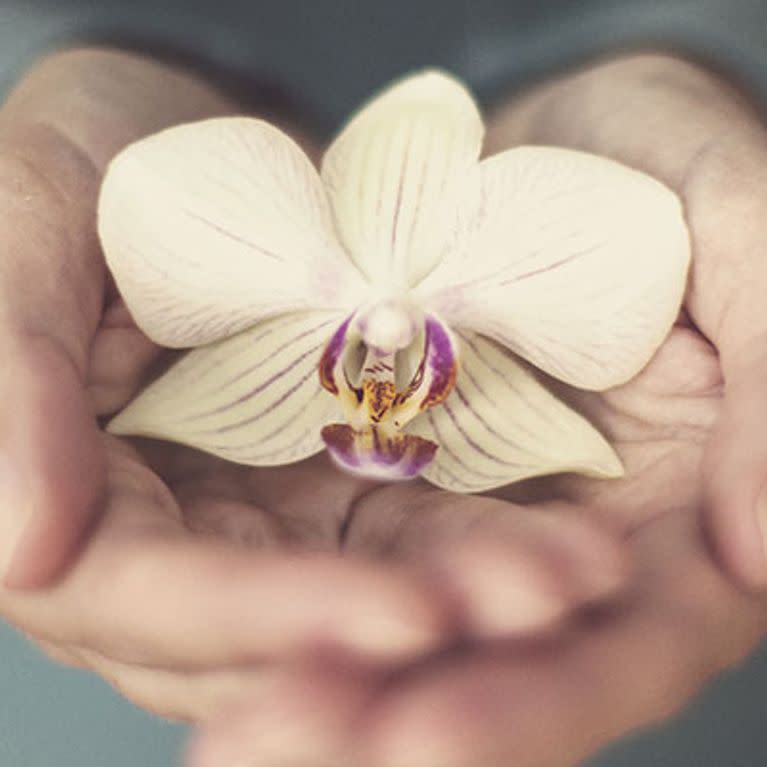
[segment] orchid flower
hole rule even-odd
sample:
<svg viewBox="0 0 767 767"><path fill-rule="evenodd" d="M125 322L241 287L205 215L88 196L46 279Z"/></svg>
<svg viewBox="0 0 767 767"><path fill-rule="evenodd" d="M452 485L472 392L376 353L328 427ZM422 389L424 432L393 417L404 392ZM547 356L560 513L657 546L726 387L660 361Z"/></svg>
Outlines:
<svg viewBox="0 0 767 767"><path fill-rule="evenodd" d="M244 117L220 118L174 127L131 145L111 162L100 196L99 231L109 267L136 323L155 343L172 348L196 347L136 397L109 425L110 432L173 440L241 464L264 466L297 462L326 448L342 467L379 479L406 479L420 474L439 487L465 492L482 491L536 475L574 471L597 477L619 477L622 463L599 432L551 393L533 367L574 387L599 391L628 381L646 364L674 324L683 295L690 256L689 237L678 198L660 182L607 159L550 147L517 147L480 161L484 122L466 87L446 74L429 70L396 83L356 113L326 151L319 174L302 150L285 134L265 121Z"/></svg>

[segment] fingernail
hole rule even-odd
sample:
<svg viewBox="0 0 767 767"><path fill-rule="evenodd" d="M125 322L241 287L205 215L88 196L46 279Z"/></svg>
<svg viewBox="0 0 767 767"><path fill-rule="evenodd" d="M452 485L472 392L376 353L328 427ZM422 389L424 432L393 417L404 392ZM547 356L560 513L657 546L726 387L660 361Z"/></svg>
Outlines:
<svg viewBox="0 0 767 767"><path fill-rule="evenodd" d="M8 458L0 455L0 581L4 581L12 568L19 541L25 529L28 515L18 473Z"/></svg>

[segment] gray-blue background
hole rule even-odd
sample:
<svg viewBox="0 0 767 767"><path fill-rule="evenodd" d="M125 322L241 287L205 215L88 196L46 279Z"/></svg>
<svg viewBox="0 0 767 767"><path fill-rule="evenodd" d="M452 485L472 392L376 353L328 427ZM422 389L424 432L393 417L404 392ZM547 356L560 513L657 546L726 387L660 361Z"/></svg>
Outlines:
<svg viewBox="0 0 767 767"><path fill-rule="evenodd" d="M55 667L23 639L0 622L0 766L5 767L171 767L178 764L186 729L153 718L117 697L106 684L88 673ZM584 767L763 767L767 762L767 647L748 664L716 681L694 705L668 726L628 740L613 747Z"/></svg>
<svg viewBox="0 0 767 767"><path fill-rule="evenodd" d="M627 47L653 45L690 51L728 68L767 100L767 0L386 0L165 0L0 0L0 96L40 52L71 40L119 40L203 54L214 66L271 75L288 84L328 130L373 87L408 69L435 63L458 71L485 96L598 53ZM117 698L99 679L79 672L57 668L0 622L0 767L165 767L176 764L185 730L154 719ZM759 767L767 763L767 649L746 666L719 681L691 709L670 726L621 744L598 758L590 767Z"/></svg>

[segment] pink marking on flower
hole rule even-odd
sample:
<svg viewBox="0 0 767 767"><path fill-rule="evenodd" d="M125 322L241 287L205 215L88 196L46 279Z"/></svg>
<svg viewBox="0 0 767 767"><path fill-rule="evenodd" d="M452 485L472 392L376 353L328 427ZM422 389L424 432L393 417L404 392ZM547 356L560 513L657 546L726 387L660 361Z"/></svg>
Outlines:
<svg viewBox="0 0 767 767"><path fill-rule="evenodd" d="M319 365L319 375L322 386L333 395L339 395L339 390L335 378L335 370L338 362L343 354L348 330L352 317L351 315L341 324L329 341L322 355Z"/></svg>
<svg viewBox="0 0 767 767"><path fill-rule="evenodd" d="M359 431L346 424L332 424L322 429L322 437L333 460L342 468L350 472L372 478L390 481L407 480L416 477L433 459L438 447L435 443L417 436L399 433L392 436L375 427L369 427Z"/></svg>
<svg viewBox="0 0 767 767"><path fill-rule="evenodd" d="M441 323L429 316L426 320L426 346L425 363L431 374L428 392L421 404L421 409L424 410L444 401L455 386L458 370L457 356L452 340Z"/></svg>

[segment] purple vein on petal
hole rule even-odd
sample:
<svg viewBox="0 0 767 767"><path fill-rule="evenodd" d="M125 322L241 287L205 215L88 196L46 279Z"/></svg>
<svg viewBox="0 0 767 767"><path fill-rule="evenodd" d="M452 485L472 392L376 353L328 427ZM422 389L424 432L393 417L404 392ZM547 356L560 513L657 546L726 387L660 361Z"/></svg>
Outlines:
<svg viewBox="0 0 767 767"><path fill-rule="evenodd" d="M239 451L243 449L262 446L284 433L293 423L296 415L290 413L283 423L259 439L234 445L230 444L222 445L209 445L210 449L220 452L230 452ZM306 428L300 436L277 450L266 451L260 455L264 456L294 449L300 444L314 431L319 445L321 443L320 428L314 425ZM319 385L315 392L303 407L303 409L314 407L321 395L326 394Z"/></svg>
<svg viewBox="0 0 767 767"><path fill-rule="evenodd" d="M198 380L202 380L210 373L219 369L222 362L230 357L225 348L221 353L212 355L208 360L210 364L204 368L195 373ZM274 325L270 325L255 337L248 341L249 344L254 344L273 334L277 329ZM207 389L199 396L204 396L219 388L218 383L213 388Z"/></svg>
<svg viewBox="0 0 767 767"><path fill-rule="evenodd" d="M288 177L288 165L284 166L286 171L282 176L272 173L267 177L272 184L277 185L282 192L288 192L288 197L297 190L304 188L304 178L299 184L295 184L293 180L297 174L297 157L291 156L289 162L289 173L293 178ZM257 183L265 178L261 172L251 173L245 171L242 167L232 166L232 169L239 172L240 176L261 194L267 194L272 190L261 183ZM252 142L244 135L242 130L235 131L241 144L252 159L253 167L259 169L263 164L263 158L259 156L256 148ZM302 219L295 216L295 211L286 209L284 205L284 200L278 195L271 194L270 202L276 213L281 214L287 219L294 219L294 223L300 226L304 223ZM265 143L273 143L267 139Z"/></svg>
<svg viewBox="0 0 767 767"><path fill-rule="evenodd" d="M189 210L183 211L191 218L216 231L228 238L276 261L284 261L283 257L235 234L194 212Z"/></svg>
<svg viewBox="0 0 767 767"><path fill-rule="evenodd" d="M455 452L455 451L443 437L442 433L437 424L437 420L431 411L427 411L427 416L435 434L437 443L440 451L444 451L451 459L465 470L475 476L479 478L493 481L506 479L507 474L489 474L468 466L461 456ZM521 464L501 461L502 465L513 467L526 466L525 464Z"/></svg>
<svg viewBox="0 0 767 767"><path fill-rule="evenodd" d="M446 477L451 481L446 484L457 485L463 487L470 487L466 480L458 477L455 474L445 467L443 463L435 461L432 465L434 474L434 479L438 479L441 477ZM484 483L474 483L474 486L482 487Z"/></svg>
<svg viewBox="0 0 767 767"><path fill-rule="evenodd" d="M459 333L459 335L468 348L470 348L479 361L511 388L524 400L530 408L546 422L550 422L550 418L546 414L536 403L532 402L518 389L511 384L503 372L484 356L471 338ZM498 344L498 351L505 356L511 356L509 350ZM466 375L468 366L462 372ZM472 380L472 375L467 375L468 379ZM527 431L530 436L534 436L531 432ZM472 382L476 382L475 378Z"/></svg>
<svg viewBox="0 0 767 767"><path fill-rule="evenodd" d="M569 351L574 355L591 363L596 367L600 367L604 364L604 360L586 351L583 346L567 342L560 338L539 333L540 343L526 341L524 349L519 352L519 357L530 357L530 352L534 353L547 360L548 366L553 370L559 371L560 375L566 375L566 371L551 353L549 349L558 348ZM521 349L520 345L507 338L501 330L495 329L493 334L506 354L510 350L514 351ZM598 343L591 346L598 348Z"/></svg>
<svg viewBox="0 0 767 767"><path fill-rule="evenodd" d="M251 347L273 334L293 325L301 323L305 317L300 314L291 315L278 325L276 322L270 322L262 332L251 338L242 338L242 343ZM198 380L204 379L210 372L218 370L222 361L228 360L232 353L225 348L220 353L212 355L210 359L210 365L200 370L199 375L195 373ZM255 370L270 361L271 357L267 357L250 369L223 383L218 383L200 393L199 397L204 397L239 380L246 374ZM289 348L295 340L305 337L329 323L329 322L308 331L280 346L279 351Z"/></svg>
<svg viewBox="0 0 767 767"><path fill-rule="evenodd" d="M442 405L444 411L464 440L473 450L492 462L502 465L507 465L507 463L487 451L472 438L458 420L456 414L447 402ZM462 393L457 392L459 397L469 412L478 417L477 413L473 409Z"/></svg>
<svg viewBox="0 0 767 767"><path fill-rule="evenodd" d="M207 347L205 357L206 366L202 368L193 368L194 381L202 381L212 372L218 371L222 363L230 358L232 354L231 339L225 347L217 349L215 346ZM286 316L282 322L269 322L263 330L254 337L248 338L240 337L241 344L251 347L264 339L285 328L303 321L304 317L300 313ZM198 397L203 398L229 384L231 380L222 384L216 382L213 386L200 391ZM197 418L199 413L184 420L193 420ZM256 367L270 360L267 358L260 363ZM182 360L178 365L184 365Z"/></svg>
<svg viewBox="0 0 767 767"><path fill-rule="evenodd" d="M465 407L481 424L485 430L497 439L510 447L521 450L525 450L525 448L517 442L502 434L489 423L480 412L473 407L461 388L456 387L455 393ZM480 386L474 377L467 370L463 370L461 374L470 380L470 381L484 398L494 404ZM518 430L523 431L531 437L537 436L527 428L515 426Z"/></svg>
<svg viewBox="0 0 767 767"><path fill-rule="evenodd" d="M235 430L253 423L268 415L286 401L309 380L316 375L316 369L313 367L287 390L283 392L280 396L257 413L243 420L225 426L198 432L200 434L209 434L222 433ZM238 402L245 401L260 393L282 375L276 374L273 378L260 387L241 398ZM219 410L226 410L238 403L231 403ZM298 360L289 367L294 367L301 360ZM305 358L311 351L301 357ZM320 349L321 345L312 350Z"/></svg>
<svg viewBox="0 0 767 767"><path fill-rule="evenodd" d="M397 191L392 219L390 237L390 243L392 263L392 267L397 259L396 249L399 236L398 226L406 175L407 175L413 129L411 123L406 135L405 149L403 156L399 174Z"/></svg>
<svg viewBox="0 0 767 767"><path fill-rule="evenodd" d="M228 445L224 446L210 446L206 449L214 451L222 457L233 456L232 460L246 460L256 465L265 459L289 460L293 456L301 452L300 448L311 435L312 429L307 427L299 436L288 444L276 450L266 451L258 453L250 453L246 456L242 456L241 451L245 448L259 446L259 442L248 443L234 447ZM317 453L323 449L321 438L317 434L316 441Z"/></svg>
<svg viewBox="0 0 767 767"><path fill-rule="evenodd" d="M292 458L296 454L300 452L299 449L305 443L308 438L313 437L316 444L316 451L319 452L324 448L319 432L313 435L313 429L307 427L299 437L275 453L276 452L263 452L249 455L250 459L254 461L261 461L267 458L272 458L276 455L280 455L284 459Z"/></svg>
<svg viewBox="0 0 767 767"><path fill-rule="evenodd" d="M314 354L318 354L325 345L323 341L309 349L280 370L239 398L211 410L185 418L184 423L223 413L253 398L260 394L285 376L289 374L305 360ZM308 374L300 380L304 381L312 375L316 375L316 365L312 365ZM229 427L222 429L215 429L211 432L225 431ZM287 393L294 392L296 387L292 387Z"/></svg>
<svg viewBox="0 0 767 767"><path fill-rule="evenodd" d="M284 351L290 348L298 342L312 335L338 320L334 317L315 326L284 342L280 347L280 352ZM239 373L234 377L220 384L220 388L224 388L240 380L244 377L254 372L270 361L269 359L263 359L253 366ZM261 336L253 340L254 344Z"/></svg>
<svg viewBox="0 0 767 767"><path fill-rule="evenodd" d="M295 419L295 414L289 414L283 423L276 427L270 432L264 435L258 441L247 443L242 446L248 446L261 445L274 439L282 434L291 426ZM313 403L316 403L320 395L325 394L324 390L317 383L317 388L308 401L302 407L303 412L313 407ZM317 436L319 440L319 428L317 428ZM302 384L306 379L304 378Z"/></svg>
<svg viewBox="0 0 767 767"><path fill-rule="evenodd" d="M420 169L420 173L418 182L416 186L416 192L414 197L416 205L420 207L424 196L424 192L427 173L427 169L431 163L428 156L421 164ZM409 247L413 246L415 230L419 219L419 214L411 217L407 241ZM422 211L420 215L425 215Z"/></svg>
<svg viewBox="0 0 767 767"><path fill-rule="evenodd" d="M604 248L607 243L598 243L589 247L571 254L555 262L530 271L510 278L500 283L501 287L513 283L522 281L537 275L552 271L573 261L592 254L598 250Z"/></svg>

